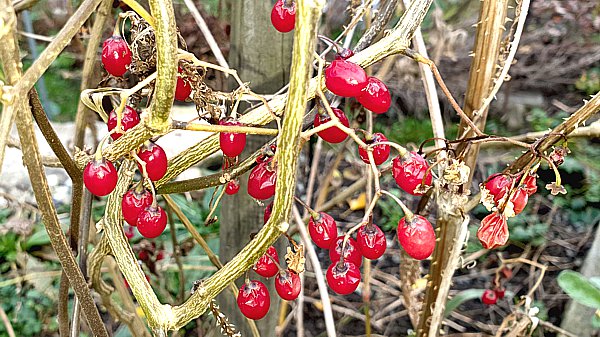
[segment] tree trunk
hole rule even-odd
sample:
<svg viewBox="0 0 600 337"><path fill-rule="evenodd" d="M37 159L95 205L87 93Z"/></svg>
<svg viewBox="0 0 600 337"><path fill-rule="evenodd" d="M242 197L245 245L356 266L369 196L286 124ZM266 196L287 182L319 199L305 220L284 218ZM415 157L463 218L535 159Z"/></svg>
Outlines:
<svg viewBox="0 0 600 337"><path fill-rule="evenodd" d="M242 81L249 82L253 91L262 94L274 93L288 81L292 48L292 34L281 34L273 28L270 21L272 1L256 0L231 1L232 20L231 25L231 46L229 58L230 66L237 70ZM220 228L220 257L223 262L230 260L250 239L250 234L262 228L264 208L247 194L247 173L240 178L241 187L238 194L231 196L224 196L221 207ZM278 320L279 303L272 281L261 280L268 286L271 297L271 307L268 315L256 323L262 336L272 336ZM230 294L222 294L219 300L222 310L239 329L243 336L251 336L248 325ZM249 136L242 158L254 151L264 144L268 138L263 136ZM230 81L232 90L238 87L235 81ZM242 112L245 106L241 105L238 111ZM278 250L281 257L284 251ZM237 281L238 287L243 280ZM251 278L257 278L255 273ZM265 206L271 201L267 200Z"/></svg>

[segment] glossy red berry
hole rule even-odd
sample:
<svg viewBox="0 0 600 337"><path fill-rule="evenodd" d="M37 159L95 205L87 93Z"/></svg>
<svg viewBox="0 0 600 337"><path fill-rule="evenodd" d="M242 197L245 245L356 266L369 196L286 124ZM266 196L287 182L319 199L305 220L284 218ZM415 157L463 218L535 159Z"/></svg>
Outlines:
<svg viewBox="0 0 600 337"><path fill-rule="evenodd" d="M387 241L385 236L382 230L375 224L365 225L358 229L356 241L359 248L363 256L369 259L374 260L380 258L384 254L387 247Z"/></svg>
<svg viewBox="0 0 600 337"><path fill-rule="evenodd" d="M237 300L238 307L245 317L255 320L260 320L268 313L270 306L270 296L268 290L264 284L257 280L247 281L240 289Z"/></svg>
<svg viewBox="0 0 600 337"><path fill-rule="evenodd" d="M267 278L275 276L278 272L278 267L269 256L269 255L279 263L279 258L276 249L272 246L270 246L265 254L259 258L259 259L255 264L253 268L256 273L262 276Z"/></svg>
<svg viewBox="0 0 600 337"><path fill-rule="evenodd" d="M387 87L383 82L378 79L374 77L369 77L368 82L366 86L357 97L358 102L362 104L365 108L377 114L381 114L387 112L391 105L391 96L389 91Z"/></svg>
<svg viewBox="0 0 600 337"><path fill-rule="evenodd" d="M484 186L487 190L494 198L494 202L496 203L503 198L504 198L509 191L512 185L512 179L508 176L501 174L497 174L490 176Z"/></svg>
<svg viewBox="0 0 600 337"><path fill-rule="evenodd" d="M325 82L327 89L336 95L344 97L355 97L360 95L362 90L367 86L368 80L365 70L355 63L339 58L332 61L325 71Z"/></svg>
<svg viewBox="0 0 600 337"><path fill-rule="evenodd" d="M242 133L235 133L222 132L220 135L220 147L224 154L229 157L235 157L241 154L246 144L246 134ZM228 126L240 126L244 125L241 122L232 120L222 120L218 123L221 125Z"/></svg>
<svg viewBox="0 0 600 337"><path fill-rule="evenodd" d="M384 163L388 159L390 152L390 146L386 144L382 144L378 145L373 145L373 155L376 166ZM364 142L368 145L377 144L381 142L386 142L389 140L381 133L374 133L370 138ZM366 150L359 146L358 151L359 155L363 162L369 164L369 160L368 155Z"/></svg>
<svg viewBox="0 0 600 337"><path fill-rule="evenodd" d="M186 79L183 78L179 75L177 77L175 95L175 99L179 101L185 101L190 95L192 91L192 88L190 82ZM183 73L181 68L180 67L178 70L179 74Z"/></svg>
<svg viewBox="0 0 600 337"><path fill-rule="evenodd" d="M350 237L346 243L344 254L344 260L350 262L359 268L362 263L362 254L359 247L354 239ZM342 251L342 247L344 239L344 235L341 235L334 241L332 243L329 250L329 255L332 262L333 263L340 261Z"/></svg>
<svg viewBox="0 0 600 337"><path fill-rule="evenodd" d="M86 187L94 196L105 196L112 192L116 186L118 177L116 167L109 161L104 159L100 160L92 159L86 166L83 172L83 180Z"/></svg>
<svg viewBox="0 0 600 337"><path fill-rule="evenodd" d="M132 188L125 193L122 200L122 212L124 219L129 225L133 226L137 226L137 220L139 215L144 209L152 204L153 198L152 193L145 188L141 188L141 190L137 192L136 188Z"/></svg>
<svg viewBox="0 0 600 337"><path fill-rule="evenodd" d="M260 200L268 199L274 195L277 177L276 170L270 167L271 159L261 163L252 169L248 179L248 194L254 198Z"/></svg>
<svg viewBox="0 0 600 337"><path fill-rule="evenodd" d="M328 128L317 133L317 135L327 142L332 143L339 143L345 140L348 135L343 131L337 127L333 126ZM314 127L317 127L331 120L330 116L326 113L316 113L314 120ZM349 127L349 121L347 117L344 112L340 109L332 108L332 110L335 115L340 121L344 126Z"/></svg>
<svg viewBox="0 0 600 337"><path fill-rule="evenodd" d="M141 150L137 154L142 161L146 163L146 170L148 177L153 181L158 181L164 176L167 171L168 166L168 162L166 154L162 147L152 142L148 142L147 144L142 145ZM138 167L141 173L142 172L142 168L138 163Z"/></svg>
<svg viewBox="0 0 600 337"><path fill-rule="evenodd" d="M400 244L409 256L413 257L414 259L421 260L428 258L434 252L436 238L433 227L427 219L420 215L415 214L408 222L405 216L398 223L397 234Z"/></svg>
<svg viewBox="0 0 600 337"><path fill-rule="evenodd" d="M502 299L505 297L505 290L504 288L500 288L498 289L494 289L494 293L496 294L497 299L501 300Z"/></svg>
<svg viewBox="0 0 600 337"><path fill-rule="evenodd" d="M486 289L483 293L481 299L482 302L487 305L493 305L497 303L498 297L497 299L497 295L493 290L489 289Z"/></svg>
<svg viewBox="0 0 600 337"><path fill-rule="evenodd" d="M301 282L300 277L295 273L288 270L277 274L275 278L275 288L279 296L283 299L289 301L295 300L298 296L301 290Z"/></svg>
<svg viewBox="0 0 600 337"><path fill-rule="evenodd" d="M120 77L126 72L132 60L131 52L126 41L119 36L112 36L112 37L104 41L102 51L102 63L107 72L114 76Z"/></svg>
<svg viewBox="0 0 600 337"><path fill-rule="evenodd" d="M537 179L535 174L531 174L526 176L523 183L526 187L528 195L530 196L536 193L537 191Z"/></svg>
<svg viewBox="0 0 600 337"><path fill-rule="evenodd" d="M331 247L332 243L337 237L337 225L334 219L328 214L324 212L319 212L317 217L311 217L309 221L308 227L309 233L311 238L317 246L323 249L328 249Z"/></svg>
<svg viewBox="0 0 600 337"><path fill-rule="evenodd" d="M278 0L275 4L272 10L271 15L271 20L272 24L277 31L284 33L288 32L294 29L295 25L296 5L293 0L289 5L286 5L286 0Z"/></svg>
<svg viewBox="0 0 600 337"><path fill-rule="evenodd" d="M424 194L417 188L419 188L427 171L427 177L424 180L425 186L430 186L432 182L432 174L426 170L430 167L429 166L426 160L419 154L413 151L408 153L403 157L399 156L393 160L393 176L399 187L409 194L418 196Z"/></svg>
<svg viewBox="0 0 600 337"><path fill-rule="evenodd" d="M360 271L358 267L349 261L344 261L343 263L335 262L330 265L326 273L327 282L330 288L336 293L342 295L347 295L353 293L357 289L361 279Z"/></svg>
<svg viewBox="0 0 600 337"><path fill-rule="evenodd" d="M233 179L226 184L225 191L226 194L231 195L237 194L240 188L240 184L238 179Z"/></svg>
<svg viewBox="0 0 600 337"><path fill-rule="evenodd" d="M159 206L154 207L151 205L147 207L139 214L137 222L137 227L140 234L146 238L155 238L161 235L165 229L167 224L167 216L163 209Z"/></svg>
<svg viewBox="0 0 600 337"><path fill-rule="evenodd" d="M272 211L273 203L271 202L270 204L265 207L263 219L264 219L264 223L265 225L268 221L271 215Z"/></svg>
<svg viewBox="0 0 600 337"><path fill-rule="evenodd" d="M522 212L523 210L526 206L528 202L528 199L529 195L526 187L524 185L519 187L518 187L515 192L511 195L510 200L510 202L512 202L514 214L516 215Z"/></svg>
<svg viewBox="0 0 600 337"><path fill-rule="evenodd" d="M139 115L136 110L129 106L125 106L125 109L123 110L121 126L122 131L124 132L132 128L137 125L140 121ZM115 110L112 110L109 115L109 118L107 123L108 131L112 131L117 125L117 115ZM121 137L122 133L115 132L111 134L111 139L116 140Z"/></svg>

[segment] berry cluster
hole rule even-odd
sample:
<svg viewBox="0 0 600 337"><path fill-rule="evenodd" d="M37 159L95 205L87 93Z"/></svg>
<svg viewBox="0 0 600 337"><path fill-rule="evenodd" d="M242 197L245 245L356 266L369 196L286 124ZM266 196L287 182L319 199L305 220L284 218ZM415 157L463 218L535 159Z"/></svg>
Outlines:
<svg viewBox="0 0 600 337"><path fill-rule="evenodd" d="M302 287L299 275L294 271L288 268L284 269L280 266L279 257L275 248L271 245L267 251L253 266L253 270L259 275L266 278L274 277L275 288L278 295L283 299L289 301L295 300L298 296ZM237 301L238 306L243 315L251 319L258 320L263 318L268 312L270 305L270 295L264 283L258 280L251 280L246 278L244 285L240 288Z"/></svg>
<svg viewBox="0 0 600 337"><path fill-rule="evenodd" d="M492 289L486 289L483 293L481 299L482 303L488 305L492 305L496 304L498 300L504 299L506 291L503 285L504 281L512 277L512 270L507 267L501 267L496 273L496 277L493 283Z"/></svg>
<svg viewBox="0 0 600 337"><path fill-rule="evenodd" d="M527 204L529 197L537 192L537 182L535 169L523 175L518 175L514 177L506 174L493 174L480 186L481 190L481 201L486 208L492 212L483 219L477 232L477 236L485 249L492 249L506 244L509 235L508 231L507 218L516 216L521 213Z"/></svg>

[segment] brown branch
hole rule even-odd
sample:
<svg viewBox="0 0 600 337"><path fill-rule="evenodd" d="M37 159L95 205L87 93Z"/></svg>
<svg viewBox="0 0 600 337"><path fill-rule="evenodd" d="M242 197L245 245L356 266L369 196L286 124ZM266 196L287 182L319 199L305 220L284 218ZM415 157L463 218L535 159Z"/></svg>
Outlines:
<svg viewBox="0 0 600 337"><path fill-rule="evenodd" d="M397 6L398 0L387 0L382 5L380 1L379 11L372 24L366 32L362 36L353 50L355 54L356 53L361 51L371 44L374 40L388 24L393 16L394 13Z"/></svg>

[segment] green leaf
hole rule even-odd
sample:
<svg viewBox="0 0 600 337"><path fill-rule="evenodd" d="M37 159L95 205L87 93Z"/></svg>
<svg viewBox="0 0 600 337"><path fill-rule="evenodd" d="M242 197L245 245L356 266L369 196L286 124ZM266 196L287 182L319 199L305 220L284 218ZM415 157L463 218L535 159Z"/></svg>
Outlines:
<svg viewBox="0 0 600 337"><path fill-rule="evenodd" d="M594 286L600 289L600 277L591 277L589 280Z"/></svg>
<svg viewBox="0 0 600 337"><path fill-rule="evenodd" d="M580 273L569 270L564 270L558 275L557 281L560 287L574 300L586 306L598 309L600 309L600 289L582 275Z"/></svg>
<svg viewBox="0 0 600 337"><path fill-rule="evenodd" d="M459 306L463 303L469 300L475 299L479 299L482 297L484 290L482 289L469 289L460 292L447 302L444 314L446 316L453 311Z"/></svg>

